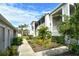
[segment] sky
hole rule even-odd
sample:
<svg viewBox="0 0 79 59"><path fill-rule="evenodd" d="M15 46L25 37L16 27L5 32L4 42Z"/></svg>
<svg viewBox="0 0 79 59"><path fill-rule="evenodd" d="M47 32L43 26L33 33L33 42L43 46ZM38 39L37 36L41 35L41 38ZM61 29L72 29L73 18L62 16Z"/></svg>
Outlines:
<svg viewBox="0 0 79 59"><path fill-rule="evenodd" d="M13 24L11 25L15 25L13 26L18 27L18 25L25 24L30 25L32 21L36 21L40 19L42 16L43 15L47 13L48 13L52 12L54 8L58 5L60 4L58 3L0 3L0 14L1 14L11 23Z"/></svg>

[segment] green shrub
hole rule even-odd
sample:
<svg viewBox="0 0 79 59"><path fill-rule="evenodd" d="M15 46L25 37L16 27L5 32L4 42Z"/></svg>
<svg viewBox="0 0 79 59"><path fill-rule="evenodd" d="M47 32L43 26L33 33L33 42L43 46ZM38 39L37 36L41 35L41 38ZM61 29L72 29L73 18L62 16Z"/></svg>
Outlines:
<svg viewBox="0 0 79 59"><path fill-rule="evenodd" d="M79 45L75 44L71 44L70 46L69 44L69 49L71 53L78 55L79 55Z"/></svg>
<svg viewBox="0 0 79 59"><path fill-rule="evenodd" d="M65 40L64 42L64 36L53 36L52 40L58 43L64 44Z"/></svg>
<svg viewBox="0 0 79 59"><path fill-rule="evenodd" d="M33 43L40 45L44 44L43 43L43 40L41 39L37 39L33 40Z"/></svg>
<svg viewBox="0 0 79 59"><path fill-rule="evenodd" d="M22 38L25 38L26 40L30 40L34 39L33 35L28 35Z"/></svg>
<svg viewBox="0 0 79 59"><path fill-rule="evenodd" d="M0 51L0 56L14 56L18 55L17 48L18 45L22 44L22 38L20 37L16 37L14 38L13 39L13 43L12 41L11 48L10 46L7 50L3 51Z"/></svg>
<svg viewBox="0 0 79 59"><path fill-rule="evenodd" d="M14 56L18 55L17 48L17 46L11 46L11 47L4 51L0 51L0 56Z"/></svg>
<svg viewBox="0 0 79 59"><path fill-rule="evenodd" d="M12 46L8 49L9 53L9 56L14 56L18 55L17 48L17 46Z"/></svg>
<svg viewBox="0 0 79 59"><path fill-rule="evenodd" d="M51 46L51 39L50 39L43 41L43 39L36 39L31 41L33 42L32 45L40 45L46 48L52 47Z"/></svg>
<svg viewBox="0 0 79 59"><path fill-rule="evenodd" d="M37 42L37 44L42 45L43 45L43 40L42 39L38 39Z"/></svg>
<svg viewBox="0 0 79 59"><path fill-rule="evenodd" d="M20 37L17 37L13 38L13 42L12 45L21 45L22 43L22 38Z"/></svg>
<svg viewBox="0 0 79 59"><path fill-rule="evenodd" d="M29 36L26 36L25 39L28 40L29 40Z"/></svg>
<svg viewBox="0 0 79 59"><path fill-rule="evenodd" d="M51 39L47 39L49 40L45 40L43 44L43 47L48 48L49 48L53 45L51 45L51 42L52 44Z"/></svg>
<svg viewBox="0 0 79 59"><path fill-rule="evenodd" d="M33 36L31 35L27 36L30 38L28 39L33 39Z"/></svg>
<svg viewBox="0 0 79 59"><path fill-rule="evenodd" d="M0 51L0 56L8 56L9 55L9 51L8 50L6 51Z"/></svg>

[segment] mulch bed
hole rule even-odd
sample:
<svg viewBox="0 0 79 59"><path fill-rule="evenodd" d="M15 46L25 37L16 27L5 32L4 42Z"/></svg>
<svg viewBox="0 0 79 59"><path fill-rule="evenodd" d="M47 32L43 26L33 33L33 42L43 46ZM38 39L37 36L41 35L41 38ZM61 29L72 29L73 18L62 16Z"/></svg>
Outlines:
<svg viewBox="0 0 79 59"><path fill-rule="evenodd" d="M52 48L56 48L63 45L58 44L60 43L52 42L52 44L50 48L44 48L43 46L36 44L34 47L31 42L32 41L28 41L28 42L34 51L35 52L37 52L50 49ZM58 55L55 56L79 56L79 55L76 55L72 53L69 51Z"/></svg>
<svg viewBox="0 0 79 59"><path fill-rule="evenodd" d="M34 51L35 52L37 52L50 49L53 48L55 48L61 46L61 45L54 42L52 42L51 47L47 48L46 48L42 46L37 44L33 46L31 42L29 40L28 42Z"/></svg>

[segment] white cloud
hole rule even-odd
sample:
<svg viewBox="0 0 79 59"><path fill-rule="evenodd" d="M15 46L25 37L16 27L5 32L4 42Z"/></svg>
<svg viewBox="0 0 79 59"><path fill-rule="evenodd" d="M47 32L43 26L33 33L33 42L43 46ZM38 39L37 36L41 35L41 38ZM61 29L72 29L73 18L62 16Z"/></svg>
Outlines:
<svg viewBox="0 0 79 59"><path fill-rule="evenodd" d="M17 8L13 8L15 7L8 6L5 4L0 4L0 12L3 16L4 14L4 17L8 19L13 25L18 26L18 25L26 23L26 24L30 24L32 20L37 20L37 18L35 18L41 15L42 14L36 11L30 10L24 10ZM15 23L14 24L14 22L15 22Z"/></svg>
<svg viewBox="0 0 79 59"><path fill-rule="evenodd" d="M50 10L42 10L41 12L34 10L36 11L29 9L31 10L26 9L28 10L24 10L14 7L13 8L14 4L10 4L10 6L8 6L8 5L4 3L5 4L0 4L0 13L9 21L15 26L17 27L17 26L22 24L26 24L30 25L33 20L39 20L39 18L42 18L40 17L46 13L50 13L52 11ZM29 6L31 5L27 6L33 9L36 7L32 6Z"/></svg>
<svg viewBox="0 0 79 59"><path fill-rule="evenodd" d="M53 9L49 8L46 9L42 11L43 14L47 13L51 13Z"/></svg>

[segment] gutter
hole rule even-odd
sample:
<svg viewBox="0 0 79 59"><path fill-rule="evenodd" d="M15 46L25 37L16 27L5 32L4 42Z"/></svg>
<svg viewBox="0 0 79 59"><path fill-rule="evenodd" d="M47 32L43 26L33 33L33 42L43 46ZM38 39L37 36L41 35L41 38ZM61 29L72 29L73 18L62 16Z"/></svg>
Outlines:
<svg viewBox="0 0 79 59"><path fill-rule="evenodd" d="M7 19L3 17L4 16L0 14L0 20L2 21L11 28L16 30L16 29Z"/></svg>
<svg viewBox="0 0 79 59"><path fill-rule="evenodd" d="M62 3L60 4L55 8L53 10L49 15L50 15L63 5L67 3Z"/></svg>

